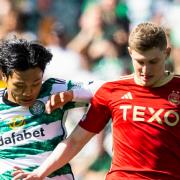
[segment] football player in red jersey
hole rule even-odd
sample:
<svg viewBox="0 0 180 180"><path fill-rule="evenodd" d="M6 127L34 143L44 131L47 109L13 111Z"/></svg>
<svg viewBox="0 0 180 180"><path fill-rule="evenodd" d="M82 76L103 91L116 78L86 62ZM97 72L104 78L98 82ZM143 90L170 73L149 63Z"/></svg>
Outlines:
<svg viewBox="0 0 180 180"><path fill-rule="evenodd" d="M18 170L14 173L15 179L26 176L25 180L30 179L37 180L42 179L52 172L65 164L72 159L91 138L102 130L110 119L112 120L113 151L112 164L110 169L106 176L105 180L144 179L153 179L171 180L180 179L180 122L180 76L165 71L165 62L170 53L170 48L167 44L167 40L165 32L163 28L150 22L146 22L138 25L131 32L129 38L129 45L128 49L131 57L134 68L134 74L122 77L119 80L105 83L101 86L92 99L88 113L82 118L78 125L69 137L58 145L52 154L44 162L41 166L31 173L28 173Z"/></svg>

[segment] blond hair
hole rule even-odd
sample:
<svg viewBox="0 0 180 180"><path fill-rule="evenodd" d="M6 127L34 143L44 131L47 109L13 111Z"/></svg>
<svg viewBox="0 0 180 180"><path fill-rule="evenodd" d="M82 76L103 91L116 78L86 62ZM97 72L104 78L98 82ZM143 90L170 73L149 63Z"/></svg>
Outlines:
<svg viewBox="0 0 180 180"><path fill-rule="evenodd" d="M167 40L165 31L162 27L150 22L145 22L136 26L131 32L129 36L129 47L137 51L144 51L148 50L152 48L158 48L161 50L165 49L167 46Z"/></svg>

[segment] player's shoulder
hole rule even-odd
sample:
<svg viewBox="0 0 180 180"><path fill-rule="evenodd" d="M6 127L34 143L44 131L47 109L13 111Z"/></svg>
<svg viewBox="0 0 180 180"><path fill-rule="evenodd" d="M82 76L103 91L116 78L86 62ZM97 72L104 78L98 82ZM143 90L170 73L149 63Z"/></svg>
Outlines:
<svg viewBox="0 0 180 180"><path fill-rule="evenodd" d="M174 74L172 79L171 82L171 83L176 84L176 85L180 83L180 75L176 74Z"/></svg>
<svg viewBox="0 0 180 180"><path fill-rule="evenodd" d="M51 95L52 93L56 93L56 91L63 91L67 90L67 85L66 80L62 79L50 78L46 80L42 83L42 85L40 93L40 97L43 97Z"/></svg>
<svg viewBox="0 0 180 180"><path fill-rule="evenodd" d="M122 87L126 87L130 85L134 85L135 84L134 81L134 75L132 74L130 75L121 76L118 80L117 78L117 80L109 81L104 82L98 90L97 92L103 95L103 94L106 95L110 93L111 94L114 90L124 88Z"/></svg>
<svg viewBox="0 0 180 180"><path fill-rule="evenodd" d="M66 87L68 82L67 81L67 80L62 79L51 78L47 79L47 80L43 82L42 87L43 89L48 90L49 89L50 91L53 87L57 86L60 87L64 87L65 86Z"/></svg>
<svg viewBox="0 0 180 180"><path fill-rule="evenodd" d="M134 83L134 74L132 74L128 75L120 76L120 78L116 80L112 81L109 81L103 84L103 85L108 87L109 85L111 87L119 85L125 85Z"/></svg>
<svg viewBox="0 0 180 180"><path fill-rule="evenodd" d="M62 79L50 78L48 79L47 80L43 82L43 86L51 85L56 84L66 84L66 80Z"/></svg>
<svg viewBox="0 0 180 180"><path fill-rule="evenodd" d="M174 74L174 78L180 81L180 75L176 74Z"/></svg>

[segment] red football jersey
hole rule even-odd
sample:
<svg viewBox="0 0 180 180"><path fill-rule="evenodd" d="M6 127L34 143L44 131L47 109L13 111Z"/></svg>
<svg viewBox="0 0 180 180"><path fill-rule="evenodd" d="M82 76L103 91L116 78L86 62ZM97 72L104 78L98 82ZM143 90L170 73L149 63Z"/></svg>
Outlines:
<svg viewBox="0 0 180 180"><path fill-rule="evenodd" d="M144 87L136 84L133 75L121 77L121 80L106 83L98 90L92 100L90 108L86 116L80 121L79 125L86 130L97 133L101 131L110 119L112 117L113 152L112 163L111 168L106 177L106 180L137 179L156 179L171 180L180 179L180 76L170 76L157 87Z"/></svg>

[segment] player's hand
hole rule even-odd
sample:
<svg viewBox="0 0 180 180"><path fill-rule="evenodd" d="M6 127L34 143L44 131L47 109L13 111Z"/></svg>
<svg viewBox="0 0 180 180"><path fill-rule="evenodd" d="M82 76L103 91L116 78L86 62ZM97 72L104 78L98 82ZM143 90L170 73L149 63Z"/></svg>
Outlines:
<svg viewBox="0 0 180 180"><path fill-rule="evenodd" d="M15 170L12 174L13 175L13 179L11 180L21 180L19 179L24 180L43 180L44 178L39 177L38 174L37 174L34 172L24 172L21 168L15 167L14 166Z"/></svg>
<svg viewBox="0 0 180 180"><path fill-rule="evenodd" d="M62 92L51 95L49 99L46 104L46 112L49 114L56 109L59 108L63 107L66 103L72 101L73 97L73 91L71 90L63 92Z"/></svg>

